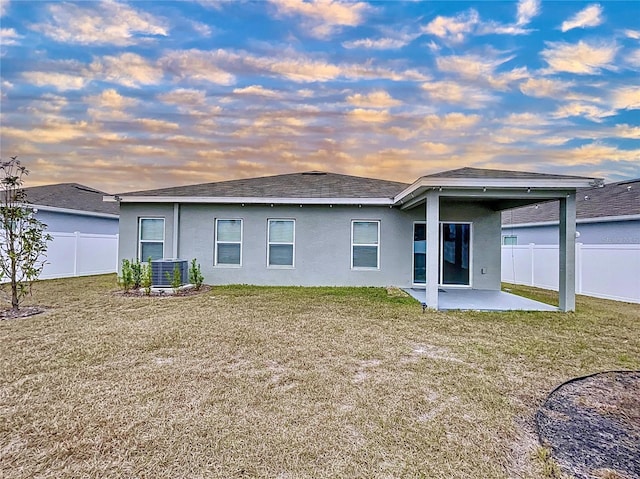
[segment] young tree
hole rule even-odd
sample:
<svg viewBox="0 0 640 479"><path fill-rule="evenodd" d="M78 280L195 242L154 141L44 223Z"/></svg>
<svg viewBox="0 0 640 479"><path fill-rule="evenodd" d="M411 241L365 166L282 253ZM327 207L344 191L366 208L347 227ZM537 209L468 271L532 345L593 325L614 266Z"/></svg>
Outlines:
<svg viewBox="0 0 640 479"><path fill-rule="evenodd" d="M11 157L10 161L0 161L0 281L9 281L1 287L10 285L12 310L17 311L22 300L31 290L31 286L41 273L45 263L44 257L47 249L47 242L52 239L50 235L45 234L46 225L34 217L34 210L28 207L26 194L23 188L24 178L29 172L16 157Z"/></svg>

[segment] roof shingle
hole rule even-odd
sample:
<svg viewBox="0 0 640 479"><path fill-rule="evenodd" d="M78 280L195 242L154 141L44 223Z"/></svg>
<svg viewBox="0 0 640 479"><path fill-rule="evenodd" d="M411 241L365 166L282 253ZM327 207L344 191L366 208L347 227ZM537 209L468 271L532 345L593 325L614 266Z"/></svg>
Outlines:
<svg viewBox="0 0 640 479"><path fill-rule="evenodd" d="M640 178L620 182L607 184L603 187L583 188L578 190L576 196L576 219L600 218L614 216L621 216L640 215ZM506 211L502 214L502 225L536 223L558 221L559 215L557 201L553 201Z"/></svg>
<svg viewBox="0 0 640 479"><path fill-rule="evenodd" d="M36 205L47 206L81 211L117 215L119 214L119 205L116 203L108 203L103 201L103 197L109 194L80 184L72 183L56 184L25 188L26 198L29 203Z"/></svg>
<svg viewBox="0 0 640 479"><path fill-rule="evenodd" d="M133 196L211 197L284 198L390 198L409 185L404 183L331 173L313 171L311 172L297 173L217 182L193 185L124 193L117 195L122 197Z"/></svg>

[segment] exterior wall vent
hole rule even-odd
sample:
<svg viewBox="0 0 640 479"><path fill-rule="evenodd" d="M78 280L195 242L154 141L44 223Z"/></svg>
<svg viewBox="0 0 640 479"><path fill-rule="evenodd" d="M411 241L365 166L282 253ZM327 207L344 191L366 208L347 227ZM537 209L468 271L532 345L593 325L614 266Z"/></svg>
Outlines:
<svg viewBox="0 0 640 479"><path fill-rule="evenodd" d="M169 259L155 260L151 261L152 271L152 286L155 287L168 288L172 286L172 281L175 267L179 269L181 276L181 285L187 284L188 280L188 262L185 260L174 258Z"/></svg>

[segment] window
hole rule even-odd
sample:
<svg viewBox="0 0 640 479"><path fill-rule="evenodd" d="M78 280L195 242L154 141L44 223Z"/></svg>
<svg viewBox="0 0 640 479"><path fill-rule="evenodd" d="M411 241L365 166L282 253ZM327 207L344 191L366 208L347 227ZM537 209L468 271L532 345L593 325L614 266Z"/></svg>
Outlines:
<svg viewBox="0 0 640 479"><path fill-rule="evenodd" d="M139 218L139 246L138 250L139 260L144 262L150 258L153 260L162 259L164 256L164 218Z"/></svg>
<svg viewBox="0 0 640 479"><path fill-rule="evenodd" d="M505 245L517 245L517 236L513 235L506 235L502 237L502 244Z"/></svg>
<svg viewBox="0 0 640 479"><path fill-rule="evenodd" d="M295 220L275 219L268 219L268 234L267 263L269 267L294 267L294 250Z"/></svg>
<svg viewBox="0 0 640 479"><path fill-rule="evenodd" d="M226 266L240 266L242 255L242 219L217 219L215 231L215 264Z"/></svg>
<svg viewBox="0 0 640 479"><path fill-rule="evenodd" d="M377 269L379 266L379 221L352 221L352 268L357 269Z"/></svg>

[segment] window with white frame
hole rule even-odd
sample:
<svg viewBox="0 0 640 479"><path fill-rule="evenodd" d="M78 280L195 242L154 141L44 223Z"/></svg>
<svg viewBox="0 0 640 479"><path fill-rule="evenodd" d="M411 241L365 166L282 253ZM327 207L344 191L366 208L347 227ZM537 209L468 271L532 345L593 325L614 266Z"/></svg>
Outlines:
<svg viewBox="0 0 640 479"><path fill-rule="evenodd" d="M268 235L267 258L267 263L269 267L294 267L295 221L291 219L268 219Z"/></svg>
<svg viewBox="0 0 640 479"><path fill-rule="evenodd" d="M140 261L146 261L150 258L153 260L162 259L164 256L164 242L165 222L164 218L139 218L139 238L138 257Z"/></svg>
<svg viewBox="0 0 640 479"><path fill-rule="evenodd" d="M242 260L242 219L216 219L215 236L215 264L222 266L241 266Z"/></svg>
<svg viewBox="0 0 640 479"><path fill-rule="evenodd" d="M505 245L517 245L517 236L515 235L505 235L503 236L502 237L502 244Z"/></svg>
<svg viewBox="0 0 640 479"><path fill-rule="evenodd" d="M380 221L370 221L354 220L352 223L352 268L357 269L375 269L379 268L379 239Z"/></svg>

